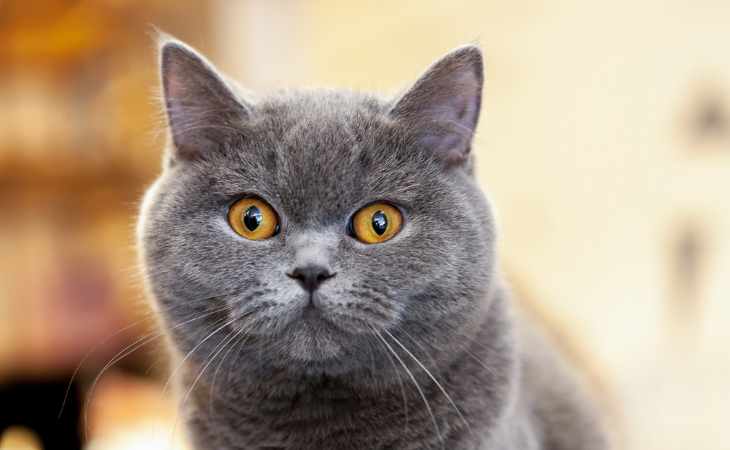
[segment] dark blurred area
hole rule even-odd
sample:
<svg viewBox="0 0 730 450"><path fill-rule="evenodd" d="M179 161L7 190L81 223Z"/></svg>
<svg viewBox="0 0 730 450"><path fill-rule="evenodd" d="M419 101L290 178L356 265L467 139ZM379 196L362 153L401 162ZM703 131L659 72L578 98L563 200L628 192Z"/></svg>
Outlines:
<svg viewBox="0 0 730 450"><path fill-rule="evenodd" d="M154 92L157 82L153 23L194 42L208 31L208 8L200 1L7 0L0 2L0 244L0 436L6 427L22 425L35 431L45 448L77 448L84 438L79 417L89 387L104 366L154 324L130 325L146 316L136 269L133 232L137 203L158 168L165 134ZM113 370L145 373L152 348L122 359ZM69 393L63 415L59 416L67 389ZM80 368L72 385L68 385L76 368Z"/></svg>

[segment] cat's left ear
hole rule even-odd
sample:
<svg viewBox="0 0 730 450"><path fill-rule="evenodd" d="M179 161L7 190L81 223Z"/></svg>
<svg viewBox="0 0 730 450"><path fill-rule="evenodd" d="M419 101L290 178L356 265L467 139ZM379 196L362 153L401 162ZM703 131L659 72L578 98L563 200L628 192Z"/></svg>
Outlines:
<svg viewBox="0 0 730 450"><path fill-rule="evenodd" d="M483 64L481 50L476 45L470 44L454 49L432 65L396 102L390 111L390 117L405 124L409 129L414 130L416 138L446 167L467 165L471 146L480 111L483 80Z"/></svg>
<svg viewBox="0 0 730 450"><path fill-rule="evenodd" d="M229 85L210 63L189 46L177 40L164 36L161 37L160 54L161 79L165 106L174 147L173 161L189 162L204 159L210 154L220 150L233 125L246 119L250 114L250 108L231 89Z"/></svg>

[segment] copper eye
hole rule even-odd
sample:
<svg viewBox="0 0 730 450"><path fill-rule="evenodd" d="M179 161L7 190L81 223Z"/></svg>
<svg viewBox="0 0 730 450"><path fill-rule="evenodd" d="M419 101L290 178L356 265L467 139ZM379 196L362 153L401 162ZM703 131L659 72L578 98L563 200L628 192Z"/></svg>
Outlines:
<svg viewBox="0 0 730 450"><path fill-rule="evenodd" d="M359 211L353 218L351 224L351 228L356 238L361 241L367 243L377 243L382 242L388 239L398 232L402 224L402 215L398 209L391 205L382 203L368 206Z"/></svg>
<svg viewBox="0 0 730 450"><path fill-rule="evenodd" d="M278 221L276 215L271 207L264 202L258 199L249 197L237 201L230 209L228 215L228 220L233 229L240 235L250 239L266 239L274 235L278 229Z"/></svg>

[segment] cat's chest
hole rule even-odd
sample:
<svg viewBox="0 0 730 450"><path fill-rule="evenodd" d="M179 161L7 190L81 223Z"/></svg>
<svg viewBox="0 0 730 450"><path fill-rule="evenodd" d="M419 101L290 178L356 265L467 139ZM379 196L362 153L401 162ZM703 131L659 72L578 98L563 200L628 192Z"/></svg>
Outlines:
<svg viewBox="0 0 730 450"><path fill-rule="evenodd" d="M261 384L252 389L219 391L210 396L210 391L199 393L194 401L199 404L190 407L190 425L195 431L195 439L204 439L208 444L201 443L199 448L328 450L333 449L408 449L441 448L440 441L461 440L461 433L454 433L447 424L451 418L437 412L444 406L438 401L430 401L430 412L421 398L418 402L407 389L387 389L377 393L359 392L329 383L293 387L274 379L277 388L267 390ZM472 448L453 441L449 448ZM430 413L436 413L438 430ZM218 443L217 447L208 447L210 440Z"/></svg>

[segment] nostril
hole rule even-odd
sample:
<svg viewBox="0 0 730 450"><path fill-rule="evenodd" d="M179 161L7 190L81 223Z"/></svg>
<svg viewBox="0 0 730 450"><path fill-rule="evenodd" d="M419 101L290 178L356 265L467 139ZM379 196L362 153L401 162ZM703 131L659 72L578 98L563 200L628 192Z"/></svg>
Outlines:
<svg viewBox="0 0 730 450"><path fill-rule="evenodd" d="M329 270L320 266L307 266L297 268L287 275L291 278L295 279L301 283L303 288L304 288L311 293L315 291L323 281L334 276L336 274L330 274Z"/></svg>

